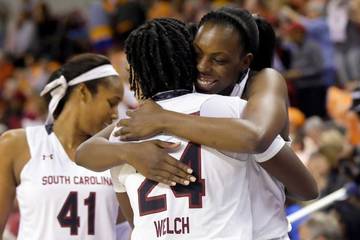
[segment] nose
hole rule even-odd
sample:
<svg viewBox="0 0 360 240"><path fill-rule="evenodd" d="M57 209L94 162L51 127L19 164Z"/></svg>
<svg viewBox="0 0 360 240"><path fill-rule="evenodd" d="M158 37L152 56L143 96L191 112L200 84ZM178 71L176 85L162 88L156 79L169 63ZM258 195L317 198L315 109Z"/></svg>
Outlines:
<svg viewBox="0 0 360 240"><path fill-rule="evenodd" d="M197 70L201 73L208 73L210 70L210 64L208 59L204 56L205 57L198 58L197 63Z"/></svg>

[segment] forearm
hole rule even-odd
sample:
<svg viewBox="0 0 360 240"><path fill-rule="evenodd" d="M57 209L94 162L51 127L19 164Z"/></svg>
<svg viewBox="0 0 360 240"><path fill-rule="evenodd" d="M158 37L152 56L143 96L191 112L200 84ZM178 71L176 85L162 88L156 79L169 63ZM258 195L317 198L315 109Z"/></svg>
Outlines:
<svg viewBox="0 0 360 240"><path fill-rule="evenodd" d="M259 164L267 171L267 172L283 183L286 188L293 197L297 199L302 201L309 200L313 199L317 197L319 192L315 180L293 151L288 146L284 146L278 154L273 158L268 161Z"/></svg>
<svg viewBox="0 0 360 240"><path fill-rule="evenodd" d="M103 171L112 168L112 167L126 163L126 159L127 143L110 143L107 139L100 137L93 137L81 144L76 151L75 162L79 165L94 171Z"/></svg>
<svg viewBox="0 0 360 240"><path fill-rule="evenodd" d="M248 121L243 119L217 118L203 117L191 115L187 115L173 112L167 112L167 117L163 118L163 125L164 127L163 132L175 135L193 142L215 148L215 149L241 153L252 153L256 152L256 147L258 144L259 139L256 127Z"/></svg>

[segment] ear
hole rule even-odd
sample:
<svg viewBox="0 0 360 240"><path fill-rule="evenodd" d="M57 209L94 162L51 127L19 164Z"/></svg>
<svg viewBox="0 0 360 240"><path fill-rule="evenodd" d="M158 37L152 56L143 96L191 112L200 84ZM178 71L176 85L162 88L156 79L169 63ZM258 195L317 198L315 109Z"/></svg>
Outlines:
<svg viewBox="0 0 360 240"><path fill-rule="evenodd" d="M78 93L81 103L85 103L89 102L92 98L92 95L88 88L87 88L85 84L84 85L83 83L79 85L77 90L78 92Z"/></svg>
<svg viewBox="0 0 360 240"><path fill-rule="evenodd" d="M254 58L254 55L251 53L247 53L241 60L242 65L243 69L245 69L249 68L251 63Z"/></svg>

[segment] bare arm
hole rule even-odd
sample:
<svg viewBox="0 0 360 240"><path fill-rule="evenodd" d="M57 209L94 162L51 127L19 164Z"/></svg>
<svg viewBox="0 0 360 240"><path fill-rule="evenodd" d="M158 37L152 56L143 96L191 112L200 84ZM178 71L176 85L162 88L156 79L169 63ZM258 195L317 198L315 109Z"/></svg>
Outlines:
<svg viewBox="0 0 360 240"><path fill-rule="evenodd" d="M132 228L134 228L133 219L133 212L131 206L130 201L126 192L124 193L116 193L117 197L121 210L121 211L126 219L128 221Z"/></svg>
<svg viewBox="0 0 360 240"><path fill-rule="evenodd" d="M284 147L279 151L277 155L271 159L267 161L260 164L267 172L284 184L287 189L292 196L297 199L304 201L313 199L317 198L319 193L316 181L297 156L291 149L288 145L284 145Z"/></svg>
<svg viewBox="0 0 360 240"><path fill-rule="evenodd" d="M211 118L188 115L167 111L150 101L145 102L138 110L129 113L130 119L124 119L119 122L119 126L124 126L118 134L125 140L132 140L139 139L163 132L169 133L189 140L193 142L209 146L221 150L242 153L259 153L265 151L277 135L286 129L287 119L287 88L284 79L276 71L269 69L264 69L253 78L247 95L248 101L241 119L217 118ZM287 132L282 136L287 140Z"/></svg>
<svg viewBox="0 0 360 240"><path fill-rule="evenodd" d="M23 148L26 148L26 139L23 134L19 134L19 130L14 130L4 133L0 138L0 197L0 237L2 236L8 217L11 212L13 208L16 190L17 183L14 166L16 165L15 160L20 157L19 151L24 151ZM19 147L20 144L22 148Z"/></svg>
<svg viewBox="0 0 360 240"><path fill-rule="evenodd" d="M83 143L78 147L75 158L75 162L79 165L83 166L94 171L103 171L122 164L127 163L131 165L142 174L149 179L169 185L175 185L175 183L186 185L188 185L190 181L195 181L192 175L189 175L193 172L188 166L178 161L169 155L167 154L167 150L173 150L177 148L177 144L165 142L158 140L154 140L137 143L120 143L110 142L108 139L115 125L111 125L106 128Z"/></svg>

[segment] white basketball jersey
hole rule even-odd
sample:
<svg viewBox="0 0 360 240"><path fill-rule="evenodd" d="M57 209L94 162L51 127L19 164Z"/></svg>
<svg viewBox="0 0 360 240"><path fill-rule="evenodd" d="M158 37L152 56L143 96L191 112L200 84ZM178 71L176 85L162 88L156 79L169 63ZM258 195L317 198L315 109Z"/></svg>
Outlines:
<svg viewBox="0 0 360 240"><path fill-rule="evenodd" d="M131 166L126 164L111 169L115 189L118 193L127 191L134 214L134 228L132 234L132 240L170 239L174 240L181 239L194 240L213 240L217 239L226 240L252 240L252 220L247 175L247 166L248 154L243 154L239 160L227 156L211 148L195 144L176 137L165 135L160 135L155 138L166 141L181 142L181 149L175 153L170 153L174 157L188 164L194 171L197 181L187 186L178 185L174 187L169 187L146 179ZM200 112L201 117L216 112L218 117L239 118L246 102L238 98L194 93L158 102L164 109L189 114Z"/></svg>
<svg viewBox="0 0 360 240"><path fill-rule="evenodd" d="M253 240L266 240L280 238L287 239L288 225L285 210L285 196L283 184L273 177L268 174L256 161L248 161L249 166L248 167L249 182L251 205L253 220ZM247 75L239 84L236 84L230 96L236 96L241 97L244 91L245 86L248 79L249 71Z"/></svg>
<svg viewBox="0 0 360 240"><path fill-rule="evenodd" d="M35 240L56 240L85 239L94 240L115 239L115 226L118 213L118 203L112 185L111 177L109 171L99 173L91 171L77 165L71 161L54 133L48 134L44 126L26 128L27 141L29 146L31 157L22 170L20 175L21 183L16 189L21 217L18 239Z"/></svg>

